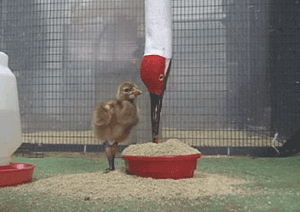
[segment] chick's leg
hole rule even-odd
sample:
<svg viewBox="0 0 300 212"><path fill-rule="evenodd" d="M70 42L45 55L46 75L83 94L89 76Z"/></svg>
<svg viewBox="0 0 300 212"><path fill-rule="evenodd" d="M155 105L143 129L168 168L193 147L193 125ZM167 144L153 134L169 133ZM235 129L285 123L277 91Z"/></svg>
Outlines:
<svg viewBox="0 0 300 212"><path fill-rule="evenodd" d="M108 158L109 168L106 169L105 173L107 173L111 171L115 170L115 156L118 149L118 143L116 142L111 145L106 147L105 150L107 158Z"/></svg>

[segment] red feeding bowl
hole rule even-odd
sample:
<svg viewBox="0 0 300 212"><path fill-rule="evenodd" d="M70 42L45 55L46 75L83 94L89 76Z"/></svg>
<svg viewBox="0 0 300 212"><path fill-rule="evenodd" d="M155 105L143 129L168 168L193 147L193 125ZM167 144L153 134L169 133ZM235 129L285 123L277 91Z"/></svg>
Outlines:
<svg viewBox="0 0 300 212"><path fill-rule="evenodd" d="M19 163L15 162L8 165L4 165L0 166L0 187L12 186L15 185L24 183L29 182L31 181L35 166L36 165L25 163Z"/></svg>
<svg viewBox="0 0 300 212"><path fill-rule="evenodd" d="M159 156L122 156L125 162L126 168L126 172L129 174L135 175L143 177L150 177L156 179L176 179L191 178L194 176L194 172L197 166L197 159L201 157L201 154L196 154L192 155L181 155L175 156L171 155Z"/></svg>

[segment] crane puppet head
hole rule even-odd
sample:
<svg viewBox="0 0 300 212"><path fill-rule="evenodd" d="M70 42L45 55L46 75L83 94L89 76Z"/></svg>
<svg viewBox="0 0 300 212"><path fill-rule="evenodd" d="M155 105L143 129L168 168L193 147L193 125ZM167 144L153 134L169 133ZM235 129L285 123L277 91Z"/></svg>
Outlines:
<svg viewBox="0 0 300 212"><path fill-rule="evenodd" d="M144 56L141 62L141 78L148 89L150 93L151 107L152 132L153 142L159 143L159 127L160 115L162 104L163 95L166 88L166 83L169 75L172 57L172 23L171 0L145 0L145 24L146 28L145 31L146 35L145 44L145 51Z"/></svg>

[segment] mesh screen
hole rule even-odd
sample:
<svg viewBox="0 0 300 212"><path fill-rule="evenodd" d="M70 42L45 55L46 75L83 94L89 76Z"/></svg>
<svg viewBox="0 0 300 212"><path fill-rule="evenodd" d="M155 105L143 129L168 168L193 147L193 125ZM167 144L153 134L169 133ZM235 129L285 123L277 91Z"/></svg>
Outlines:
<svg viewBox="0 0 300 212"><path fill-rule="evenodd" d="M172 0L173 18L173 63L163 102L160 133L163 141L170 138L179 138L186 143L196 146L270 146L274 132L279 131L283 135L290 135L292 131L287 130L297 115L297 106L292 109L284 103L288 89L278 89L278 85L287 85L282 80L282 75L289 77L291 83L300 75L296 72L299 67L298 58L293 56L293 64L287 65L288 69L283 73L277 63L287 56L278 57L280 50L274 46L288 46L284 42L297 32L290 27L293 18L275 18L282 13L280 17L296 15L298 12L293 5L282 7L284 3L254 0L250 1L228 0ZM30 143L75 144L98 144L93 135L91 122L92 112L96 105L106 99L115 97L118 85L125 81L135 82L144 93L137 101L140 109L140 123L131 134L127 143L151 141L150 99L146 88L140 80L139 68L144 49L144 0L54 0L50 1L40 0L2 0L0 4L1 8L1 50L10 55L9 66L17 77L23 137L23 142ZM291 116L282 125L283 110ZM300 44L295 38L289 45L291 49ZM299 81L295 80L295 89L299 89ZM294 70L292 76L288 70ZM287 49L288 54L294 54Z"/></svg>

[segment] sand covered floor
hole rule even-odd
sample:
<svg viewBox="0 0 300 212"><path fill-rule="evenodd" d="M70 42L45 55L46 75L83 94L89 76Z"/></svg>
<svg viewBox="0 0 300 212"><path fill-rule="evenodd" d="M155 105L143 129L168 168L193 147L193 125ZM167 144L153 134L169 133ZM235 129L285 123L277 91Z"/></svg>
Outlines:
<svg viewBox="0 0 300 212"><path fill-rule="evenodd" d="M26 191L33 192L37 194L42 193L73 198L78 198L84 200L100 200L107 201L119 199L125 200L138 199L152 200L180 198L192 200L206 196L215 195L238 194L246 193L246 191L233 185L249 183L245 180L216 174L202 173L196 170L194 178L174 180L172 179L159 179L145 178L129 175L125 173L125 167L120 168L107 174L100 172L84 173L58 176L45 179L35 179L33 182L4 189L10 189L21 192Z"/></svg>

